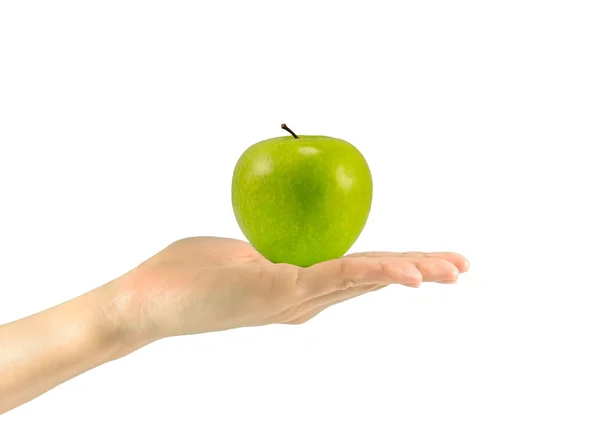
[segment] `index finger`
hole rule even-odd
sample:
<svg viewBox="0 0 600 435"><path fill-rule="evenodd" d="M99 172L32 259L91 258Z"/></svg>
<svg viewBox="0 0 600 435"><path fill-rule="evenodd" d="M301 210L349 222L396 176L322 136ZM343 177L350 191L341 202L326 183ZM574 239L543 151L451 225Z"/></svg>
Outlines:
<svg viewBox="0 0 600 435"><path fill-rule="evenodd" d="M368 252L359 252L346 255L346 257L386 257L409 258L436 258L443 259L452 263L458 268L461 273L467 272L469 270L470 266L469 262L466 257L458 253L449 251L441 252L397 252L375 251L370 251Z"/></svg>

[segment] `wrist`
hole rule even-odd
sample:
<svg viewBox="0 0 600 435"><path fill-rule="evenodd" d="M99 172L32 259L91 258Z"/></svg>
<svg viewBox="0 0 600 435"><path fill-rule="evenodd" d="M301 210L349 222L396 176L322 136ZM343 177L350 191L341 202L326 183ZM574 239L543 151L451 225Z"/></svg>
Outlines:
<svg viewBox="0 0 600 435"><path fill-rule="evenodd" d="M32 399L67 380L98 366L126 355L146 344L141 338L131 333L132 329L119 313L123 306L123 301L111 285L105 285L56 306L0 327L0 407L0 414Z"/></svg>
<svg viewBox="0 0 600 435"><path fill-rule="evenodd" d="M137 314L131 296L126 289L121 287L119 278L94 290L83 296L88 298L88 302L94 311L99 324L97 338L107 350L109 360L115 360L125 356L154 341L149 335L144 333L137 318Z"/></svg>

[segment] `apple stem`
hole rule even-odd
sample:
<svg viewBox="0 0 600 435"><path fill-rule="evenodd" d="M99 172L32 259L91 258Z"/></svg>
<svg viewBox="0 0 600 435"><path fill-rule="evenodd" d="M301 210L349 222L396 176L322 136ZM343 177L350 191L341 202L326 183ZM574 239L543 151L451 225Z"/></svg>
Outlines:
<svg viewBox="0 0 600 435"><path fill-rule="evenodd" d="M291 134L294 138L298 139L298 137L285 123L281 125L281 128L285 130Z"/></svg>

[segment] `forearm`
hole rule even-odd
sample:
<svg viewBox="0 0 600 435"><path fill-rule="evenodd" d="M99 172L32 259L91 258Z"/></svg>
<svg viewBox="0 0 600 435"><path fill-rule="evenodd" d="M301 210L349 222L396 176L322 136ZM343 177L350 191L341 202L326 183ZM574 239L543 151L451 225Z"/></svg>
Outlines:
<svg viewBox="0 0 600 435"><path fill-rule="evenodd" d="M134 343L126 337L126 333L115 314L118 310L117 294L107 287L101 287L62 304L23 319L0 326L0 414L31 400L64 382L95 367L125 355L139 347L143 343Z"/></svg>

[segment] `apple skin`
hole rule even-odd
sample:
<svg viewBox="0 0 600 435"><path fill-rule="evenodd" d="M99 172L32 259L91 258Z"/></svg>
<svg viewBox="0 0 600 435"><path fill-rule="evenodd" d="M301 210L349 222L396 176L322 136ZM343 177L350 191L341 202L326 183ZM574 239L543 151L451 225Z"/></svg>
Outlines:
<svg viewBox="0 0 600 435"><path fill-rule="evenodd" d="M250 244L262 255L273 263L285 263L303 267L343 256L357 240L367 221L371 209L373 189L372 176L366 160L357 148L343 140L325 136L301 136L297 137L287 136L268 139L252 145L241 155L235 167L232 180L232 204L237 223Z"/></svg>

